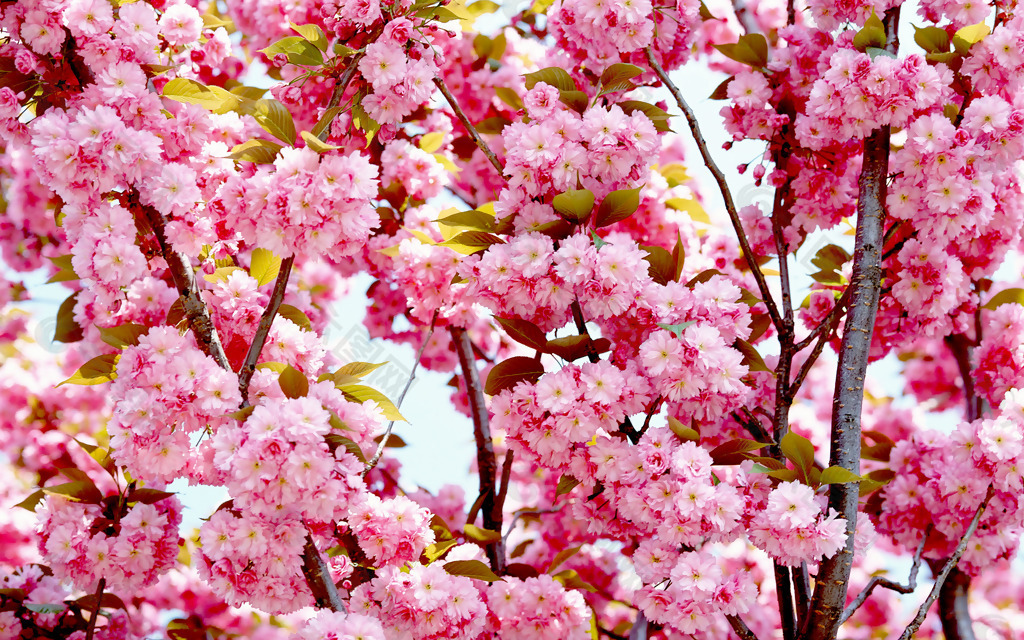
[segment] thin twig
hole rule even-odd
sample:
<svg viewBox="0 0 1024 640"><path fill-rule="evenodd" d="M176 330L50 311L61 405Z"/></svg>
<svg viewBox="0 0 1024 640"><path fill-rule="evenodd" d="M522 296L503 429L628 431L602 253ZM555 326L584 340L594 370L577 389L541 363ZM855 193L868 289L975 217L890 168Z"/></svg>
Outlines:
<svg viewBox="0 0 1024 640"><path fill-rule="evenodd" d="M467 390L477 450L477 458L480 495L483 497L481 504L482 521L485 529L501 532L502 512L497 507L497 466L489 424L489 415L484 396L484 390L479 375L472 343L466 329L452 325L449 329L459 360ZM486 545L485 549L494 571L500 575L504 571L505 563L504 547L500 539L493 543Z"/></svg>
<svg viewBox="0 0 1024 640"><path fill-rule="evenodd" d="M354 77L357 70L358 63L363 55L362 53L356 53L351 59L343 74L335 85L328 103L325 109L329 110L339 105L342 97L349 84ZM329 116L324 125L324 127L317 137L323 142L328 139L333 121L337 114Z"/></svg>
<svg viewBox="0 0 1024 640"><path fill-rule="evenodd" d="M986 497L979 506L968 528L958 544L953 554L947 561L938 575L928 596L922 604L914 618L900 637L900 640L910 640L920 627L924 620L928 611L937 598L944 582L949 574L958 563L967 547L969 540L973 535L977 528L984 511L994 494L994 485L989 485Z"/></svg>
<svg viewBox="0 0 1024 640"><path fill-rule="evenodd" d="M287 288L288 282L295 258L294 254L283 259L280 268L271 297L260 319L257 330L250 345L244 360L238 372L239 386L243 403L243 407L248 405L248 391L251 379L277 313L282 303Z"/></svg>
<svg viewBox="0 0 1024 640"><path fill-rule="evenodd" d="M506 531L502 537L503 542L507 544L507 540L511 533L514 531L517 524L523 515L529 515L555 513L560 512L563 506L559 505L560 506L542 509L520 509L515 511L512 519Z"/></svg>
<svg viewBox="0 0 1024 640"><path fill-rule="evenodd" d="M910 571L907 585L899 584L881 576L873 576L865 587L844 611L840 619L841 625L852 616L866 601L875 587L880 586L904 594L912 593L916 588L917 576L921 563L924 548L933 525L929 524L926 528L915 553L914 560Z"/></svg>
<svg viewBox="0 0 1024 640"><path fill-rule="evenodd" d="M753 632L738 615L728 615L727 619L736 634L743 640L759 640Z"/></svg>
<svg viewBox="0 0 1024 640"><path fill-rule="evenodd" d="M848 285L829 313L805 338L798 342L795 348L797 352L801 351L813 342L818 335L823 331L832 326L832 323L837 320L839 316L845 309L849 302L853 288Z"/></svg>
<svg viewBox="0 0 1024 640"><path fill-rule="evenodd" d="M396 407L399 410L415 378L416 372L425 349L431 338L439 315L439 310L436 310L432 318L428 331L416 353L411 372L406 384L397 400ZM396 421L392 420L388 425L379 445L373 456L368 462L362 474L365 477L368 472L376 466L384 452Z"/></svg>
<svg viewBox="0 0 1024 640"><path fill-rule="evenodd" d="M92 614L86 633L85 640L92 640L95 632L96 624L101 606L105 585L105 578L101 578L98 583L97 590L95 594L96 601L93 608Z"/></svg>
<svg viewBox="0 0 1024 640"><path fill-rule="evenodd" d="M334 611L348 613L344 602L341 598L331 577L329 569L319 552L307 527L307 535L302 556L303 560L302 571L311 590L316 604L318 608L328 608Z"/></svg>
<svg viewBox="0 0 1024 640"><path fill-rule="evenodd" d="M726 209L746 260L753 274L764 302L774 325L778 328L782 326L782 318L771 295L768 284L749 243L725 177L713 159L701 131L695 114L666 72L656 60L649 46L645 52L651 67L672 94L685 116L705 164L711 172L718 186L724 200Z"/></svg>
<svg viewBox="0 0 1024 640"><path fill-rule="evenodd" d="M477 146L484 154L495 168L500 176L504 177L504 169L497 157L480 135L447 87L442 77L438 76L434 78L434 82L446 99L460 121L466 129Z"/></svg>

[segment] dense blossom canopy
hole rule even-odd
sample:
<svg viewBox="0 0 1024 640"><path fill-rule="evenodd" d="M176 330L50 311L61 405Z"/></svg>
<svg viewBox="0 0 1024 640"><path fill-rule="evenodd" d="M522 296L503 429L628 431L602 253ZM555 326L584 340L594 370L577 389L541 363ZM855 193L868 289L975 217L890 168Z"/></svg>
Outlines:
<svg viewBox="0 0 1024 640"><path fill-rule="evenodd" d="M1024 529L1024 289L1018 273L1024 218L1024 18L1014 1L865 1L535 0L500 4L484 0L5 0L0 3L0 429L0 639L254 638L276 640L691 638L939 638L1018 637L1024 625L1024 585L1010 568ZM392 430L440 431L437 416L402 414L401 401L419 367L451 375L450 396L474 445L478 488L414 489L387 447L404 443ZM370 277L364 324L372 338L413 346L416 359L400 396L374 385L390 365L340 356L325 338L338 303L356 276ZM711 93L735 149L751 150L738 178L769 195L760 205L733 193L691 107ZM25 311L45 278L65 289L52 337L67 348L49 351ZM181 528L184 506L171 485L217 487L229 497L193 530ZM726 78L716 90L687 80L698 64ZM876 360L899 366L881 382L867 373Z"/></svg>

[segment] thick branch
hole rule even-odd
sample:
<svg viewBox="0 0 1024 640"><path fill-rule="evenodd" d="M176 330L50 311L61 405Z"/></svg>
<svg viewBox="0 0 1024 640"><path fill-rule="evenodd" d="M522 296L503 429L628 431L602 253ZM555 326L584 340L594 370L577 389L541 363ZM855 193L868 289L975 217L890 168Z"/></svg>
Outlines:
<svg viewBox="0 0 1024 640"><path fill-rule="evenodd" d="M985 498L979 506L969 526L957 546L952 556L947 560L940 573L936 576L933 588L924 602L919 609L916 616L900 636L900 640L910 640L919 628L923 622L928 610L938 597L947 577L956 566L966 549L969 541L976 530L983 513L994 493L994 487L990 484Z"/></svg>
<svg viewBox="0 0 1024 640"><path fill-rule="evenodd" d="M97 621L103 598L105 587L105 578L101 578L98 583L97 590L95 594L96 601L93 608L86 633L85 640L93 640Z"/></svg>
<svg viewBox="0 0 1024 640"><path fill-rule="evenodd" d="M296 257L292 255L283 259L280 268L271 297L260 319L257 330L247 352L245 359L238 372L239 388L244 406L248 404L247 398L249 385L275 317L283 301L291 271Z"/></svg>
<svg viewBox="0 0 1024 640"><path fill-rule="evenodd" d="M735 633L743 640L759 640L753 632L738 615L728 615L727 619Z"/></svg>
<svg viewBox="0 0 1024 640"><path fill-rule="evenodd" d="M316 547L311 535L308 531L302 557L303 561L302 572L313 595L317 608L326 608L338 612L347 612L345 605L338 593L337 589L331 578L329 569Z"/></svg>
<svg viewBox="0 0 1024 640"><path fill-rule="evenodd" d="M502 514L497 505L497 466L489 424L489 415L471 341L465 329L453 326L449 329L459 360L467 390L476 443L480 496L482 497L481 508L484 529L501 532ZM504 571L505 563L504 545L500 539L495 542L487 545L485 549L494 571L500 574Z"/></svg>
<svg viewBox="0 0 1024 640"><path fill-rule="evenodd" d="M447 87L442 78L439 76L434 79L436 85L444 96L460 121L463 125L477 146L484 154L495 168L500 176L504 177L504 169L497 157L482 138L478 132Z"/></svg>
<svg viewBox="0 0 1024 640"><path fill-rule="evenodd" d="M648 622L643 612L642 611L638 611L637 617L630 631L628 638L630 640L647 640L648 636Z"/></svg>
<svg viewBox="0 0 1024 640"><path fill-rule="evenodd" d="M850 305L841 344L832 413L830 463L860 475L861 415L865 378L881 288L881 253L883 242L886 189L890 144L890 128L884 127L873 131L864 141L863 162L859 183L858 213ZM846 547L821 563L806 627L810 640L835 640L843 610L854 554L853 546L858 506L859 482L831 485L829 504L846 522Z"/></svg>
<svg viewBox="0 0 1024 640"><path fill-rule="evenodd" d="M946 640L975 640L972 619L970 615L968 595L971 577L955 566L939 590L938 601L939 616Z"/></svg>
<svg viewBox="0 0 1024 640"><path fill-rule="evenodd" d="M711 172L718 186L724 201L726 209L739 242L745 259L753 274L774 325L778 328L783 327L783 321L772 297L765 277L758 264L749 243L725 177L713 159L701 131L695 114L667 73L656 60L650 48L646 48L645 52L651 67L672 94L685 117L705 164Z"/></svg>
<svg viewBox="0 0 1024 640"><path fill-rule="evenodd" d="M172 276L176 289L178 290L188 324L200 349L215 360L223 368L231 372L230 365L206 305L200 294L197 282L189 258L182 253L175 251L167 239L164 217L152 206L140 205L139 209L153 231Z"/></svg>

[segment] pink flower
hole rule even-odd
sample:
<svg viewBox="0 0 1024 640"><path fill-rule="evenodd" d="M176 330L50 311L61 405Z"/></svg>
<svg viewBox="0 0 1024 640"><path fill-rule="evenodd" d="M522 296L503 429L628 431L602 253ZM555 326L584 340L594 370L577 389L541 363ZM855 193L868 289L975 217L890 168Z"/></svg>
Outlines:
<svg viewBox="0 0 1024 640"><path fill-rule="evenodd" d="M194 7L182 3L173 5L165 9L159 21L160 34L173 46L183 46L197 41L202 32L203 24L200 14Z"/></svg>

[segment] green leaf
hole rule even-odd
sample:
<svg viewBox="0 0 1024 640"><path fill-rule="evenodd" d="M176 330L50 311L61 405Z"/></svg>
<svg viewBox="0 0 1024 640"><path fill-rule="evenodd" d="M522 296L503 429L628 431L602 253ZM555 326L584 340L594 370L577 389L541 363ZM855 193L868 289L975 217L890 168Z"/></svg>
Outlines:
<svg viewBox="0 0 1024 640"><path fill-rule="evenodd" d="M731 465L738 464L747 459L746 453L758 450L769 444L747 439L734 439L726 442L718 446L710 452L714 465Z"/></svg>
<svg viewBox="0 0 1024 640"><path fill-rule="evenodd" d="M359 461L365 465L367 461L361 448L352 440L333 432L326 435L324 438L332 452L339 448L344 448L351 454L356 457Z"/></svg>
<svg viewBox="0 0 1024 640"><path fill-rule="evenodd" d="M49 258L53 265L58 268L58 272L56 273L47 280L47 283L52 283L78 280L79 276L74 271L72 264L72 255L71 254Z"/></svg>
<svg viewBox="0 0 1024 640"><path fill-rule="evenodd" d="M480 231L487 233L493 233L495 230L495 217L479 210L458 212L438 219L437 222L442 225Z"/></svg>
<svg viewBox="0 0 1024 640"><path fill-rule="evenodd" d="M36 508L45 496L44 492L41 490L36 490L25 499L14 506L19 507L34 512Z"/></svg>
<svg viewBox="0 0 1024 640"><path fill-rule="evenodd" d="M766 475L785 482L791 482L800 480L802 476L801 471L797 469L787 468L768 471Z"/></svg>
<svg viewBox="0 0 1024 640"><path fill-rule="evenodd" d="M96 485L90 480L80 480L49 487L43 487L42 490L46 495L57 495L62 496L76 502L82 502L90 504L98 504L102 501L103 497Z"/></svg>
<svg viewBox="0 0 1024 640"><path fill-rule="evenodd" d="M590 215L594 205L595 197L591 191L584 189L570 190L554 196L552 203L553 208L565 219L578 224L584 223Z"/></svg>
<svg viewBox="0 0 1024 640"><path fill-rule="evenodd" d="M309 66L319 66L323 64L324 60L322 51L303 37L291 36L282 39L263 49L258 50L272 59L278 54L284 54L290 64Z"/></svg>
<svg viewBox="0 0 1024 640"><path fill-rule="evenodd" d="M633 189L612 191L605 197L599 206L595 215L594 226L598 228L613 224L629 218L638 209L640 201L640 188Z"/></svg>
<svg viewBox="0 0 1024 640"><path fill-rule="evenodd" d="M809 478L811 469L815 467L814 456L815 451L813 444L806 438L790 430L783 437L780 444L783 455L795 465L802 473L805 479Z"/></svg>
<svg viewBox="0 0 1024 640"><path fill-rule="evenodd" d="M748 366L750 371L758 371L771 372L763 359L755 347L745 340L737 339L732 346L742 353L744 357L742 363Z"/></svg>
<svg viewBox="0 0 1024 640"><path fill-rule="evenodd" d="M467 4L466 9L469 14L475 18L485 14L493 13L499 9L500 5L490 0L479 0L468 5Z"/></svg>
<svg viewBox="0 0 1024 640"><path fill-rule="evenodd" d="M601 95L619 91L629 90L635 88L635 85L629 80L642 74L643 69L635 65L624 63L616 63L611 65L603 72L600 80L601 88Z"/></svg>
<svg viewBox="0 0 1024 640"><path fill-rule="evenodd" d="M586 93L576 90L559 90L560 101L564 104L578 113L583 114L589 106L590 100Z"/></svg>
<svg viewBox="0 0 1024 640"><path fill-rule="evenodd" d="M343 111L342 107L337 106L329 108L325 111L311 131L312 135L318 138L327 128L329 124L331 124L336 116Z"/></svg>
<svg viewBox="0 0 1024 640"><path fill-rule="evenodd" d="M350 401L361 403L367 400L371 400L379 406L387 420L392 421L407 421L402 415L394 404L384 394L377 390L364 385L344 385L339 388Z"/></svg>
<svg viewBox="0 0 1024 640"><path fill-rule="evenodd" d="M296 140L296 129L292 116L286 107L279 101L272 99L262 99L257 101L253 107L251 114L266 131L275 137L290 145L294 145Z"/></svg>
<svg viewBox="0 0 1024 640"><path fill-rule="evenodd" d="M132 491L127 495L126 500L129 503L136 503L153 504L176 495L173 493L150 488L139 488Z"/></svg>
<svg viewBox="0 0 1024 640"><path fill-rule="evenodd" d="M842 484L862 481L861 477L842 467L838 466L830 466L821 472L820 481L821 484Z"/></svg>
<svg viewBox="0 0 1024 640"><path fill-rule="evenodd" d="M277 315L291 321L301 329L308 331L312 331L311 322L305 313L292 305L283 303L279 307Z"/></svg>
<svg viewBox="0 0 1024 640"><path fill-rule="evenodd" d="M238 161L242 161L253 162L259 164L268 164L273 163L282 146L264 139L253 139L235 146L231 151L229 158Z"/></svg>
<svg viewBox="0 0 1024 640"><path fill-rule="evenodd" d="M306 131L301 131L299 135L305 143L308 148L319 154L325 153L329 151L340 149L342 147L335 145L325 143L319 139L316 135Z"/></svg>
<svg viewBox="0 0 1024 640"><path fill-rule="evenodd" d="M538 82L543 82L556 88L562 91L574 91L578 90L577 86L568 72L561 68L557 67L548 67L535 72L524 75L525 83L528 90L533 89Z"/></svg>
<svg viewBox="0 0 1024 640"><path fill-rule="evenodd" d="M506 389L510 389L523 380L534 384L545 372L542 364L532 358L517 356L498 363L491 370L485 384L485 392L489 395L496 395Z"/></svg>
<svg viewBox="0 0 1024 640"><path fill-rule="evenodd" d="M487 565L477 560L466 560L462 561L454 561L448 562L443 565L444 570L451 575L467 577L488 582L493 582L502 580Z"/></svg>
<svg viewBox="0 0 1024 640"><path fill-rule="evenodd" d="M327 52L328 43L328 39L320 27L314 24L299 25L289 22L290 27L307 41L323 52Z"/></svg>
<svg viewBox="0 0 1024 640"><path fill-rule="evenodd" d="M224 99L205 85L193 80L182 78L176 78L169 81L164 87L162 95L167 98L200 106L212 111L219 109L224 103Z"/></svg>
<svg viewBox="0 0 1024 640"><path fill-rule="evenodd" d="M353 376L357 378L362 378L383 366L387 364L387 362L376 363L358 362L347 363L334 372L334 376L342 375Z"/></svg>
<svg viewBox="0 0 1024 640"><path fill-rule="evenodd" d="M57 342L68 343L74 343L82 340L84 336L84 330L77 322L74 318L74 308L77 302L78 292L75 292L62 302L57 312L55 332L53 340Z"/></svg>
<svg viewBox="0 0 1024 640"><path fill-rule="evenodd" d="M203 279L211 283L220 283L227 282L231 274L237 271L244 271L239 267L235 266L219 267L212 274L203 274Z"/></svg>
<svg viewBox="0 0 1024 640"><path fill-rule="evenodd" d="M262 286L274 282L277 278L280 272L282 259L269 250L261 248L257 248L252 251L250 262L249 274Z"/></svg>
<svg viewBox="0 0 1024 640"><path fill-rule="evenodd" d="M497 87L495 90L495 94L500 100L513 109L517 111L522 110L524 106L521 99L515 91L506 87Z"/></svg>
<svg viewBox="0 0 1024 640"><path fill-rule="evenodd" d="M472 524L465 524L464 531L467 539L482 545L491 544L501 539L501 532L490 530L478 527Z"/></svg>
<svg viewBox="0 0 1024 640"><path fill-rule="evenodd" d="M1001 291L992 297L983 307L984 309L993 310L1004 304L1009 304L1011 303L1024 305L1024 289L1016 288L1009 288Z"/></svg>
<svg viewBox="0 0 1024 640"><path fill-rule="evenodd" d="M562 475L559 480L556 490L556 497L567 494L580 484L580 481L574 477L569 475Z"/></svg>
<svg viewBox="0 0 1024 640"><path fill-rule="evenodd" d="M620 108L629 116L636 111L640 111L650 119L656 130L661 133L672 132L667 122L672 116L660 108L652 104L646 102L633 100L628 100L617 103Z"/></svg>
<svg viewBox="0 0 1024 640"><path fill-rule="evenodd" d="M552 575L552 578L561 583L567 589L581 589L593 593L597 592L596 588L582 579L575 570L565 570L556 574Z"/></svg>
<svg viewBox="0 0 1024 640"><path fill-rule="evenodd" d="M438 541L427 546L423 553L426 560L426 564L431 564L442 557L452 548L458 544L459 541L452 539Z"/></svg>
<svg viewBox="0 0 1024 640"><path fill-rule="evenodd" d="M279 384L282 391L286 397L294 399L307 396L309 389L309 383L306 375L293 367L289 365L280 373L279 380Z"/></svg>
<svg viewBox="0 0 1024 640"><path fill-rule="evenodd" d="M700 435L695 429L685 426L681 421L669 415L667 419L670 430L681 440L685 442L690 441L699 443Z"/></svg>
<svg viewBox="0 0 1024 640"><path fill-rule="evenodd" d="M688 321L676 324L658 323L657 326L674 334L676 337L681 339L683 331L688 327L696 323L696 321Z"/></svg>
<svg viewBox="0 0 1024 640"><path fill-rule="evenodd" d="M755 68L762 68L766 66L768 61L768 43L764 36L758 33L741 36L736 44L713 45L716 49L731 59Z"/></svg>
<svg viewBox="0 0 1024 640"><path fill-rule="evenodd" d="M132 323L127 323L116 327L99 328L101 339L108 344L119 349L137 345L140 337L146 335L151 328L142 324Z"/></svg>
<svg viewBox="0 0 1024 640"><path fill-rule="evenodd" d="M103 609L127 609L126 605L119 597L112 593L104 591L99 599L95 593L85 595L73 601L84 610L94 610L98 605Z"/></svg>
<svg viewBox="0 0 1024 640"><path fill-rule="evenodd" d="M465 231L439 244L442 246L447 246L461 253L470 254L485 250L490 246L496 244L503 244L506 242L494 234L478 231Z"/></svg>
<svg viewBox="0 0 1024 640"><path fill-rule="evenodd" d="M709 216L701 203L694 198L671 198L665 201L665 205L675 210L681 211L687 214L693 221L705 224L711 224L711 220Z"/></svg>
<svg viewBox="0 0 1024 640"><path fill-rule="evenodd" d="M647 253L645 259L649 264L648 271L653 280L658 284L664 286L675 279L676 271L676 262L671 253L662 247L641 245L640 248Z"/></svg>
<svg viewBox="0 0 1024 640"><path fill-rule="evenodd" d="M586 356L591 353L598 354L609 351L611 347L610 341L604 337L594 340L588 335L576 335L548 340L545 351L571 362Z"/></svg>
<svg viewBox="0 0 1024 640"><path fill-rule="evenodd" d="M929 53L945 53L950 51L950 39L946 30L940 27L931 26L922 28L914 25L915 32L914 41L924 50Z"/></svg>
<svg viewBox="0 0 1024 640"><path fill-rule="evenodd" d="M118 356L114 354L105 354L94 358L82 365L71 377L55 386L66 384L72 384L90 386L112 381L116 376L115 370Z"/></svg>
<svg viewBox="0 0 1024 640"><path fill-rule="evenodd" d="M866 21L865 25L855 36L853 40L854 47L863 52L870 48L884 48L887 41L885 27L873 9L871 15Z"/></svg>
<svg viewBox="0 0 1024 640"><path fill-rule="evenodd" d="M810 275L814 280L822 284L831 285L838 285L843 283L843 277L840 272L844 264L850 260L851 256L843 248L832 243L819 249L815 256L811 261L813 265L818 267L819 271Z"/></svg>
<svg viewBox="0 0 1024 640"><path fill-rule="evenodd" d="M956 52L964 56L968 55L971 47L985 38L991 32L988 26L984 22L964 27L956 31L952 39Z"/></svg>
<svg viewBox="0 0 1024 640"><path fill-rule="evenodd" d="M582 547L582 544L574 547L563 549L557 553L548 565L544 572L549 574L568 559L577 554Z"/></svg>
<svg viewBox="0 0 1024 640"><path fill-rule="evenodd" d="M545 351L547 347L547 339L544 332L535 324L526 320L515 318L506 318L495 317L495 319L512 339L519 343L536 350Z"/></svg>
<svg viewBox="0 0 1024 640"><path fill-rule="evenodd" d="M728 86L735 78L735 76L730 76L719 84L709 97L712 100L724 100L728 99Z"/></svg>

